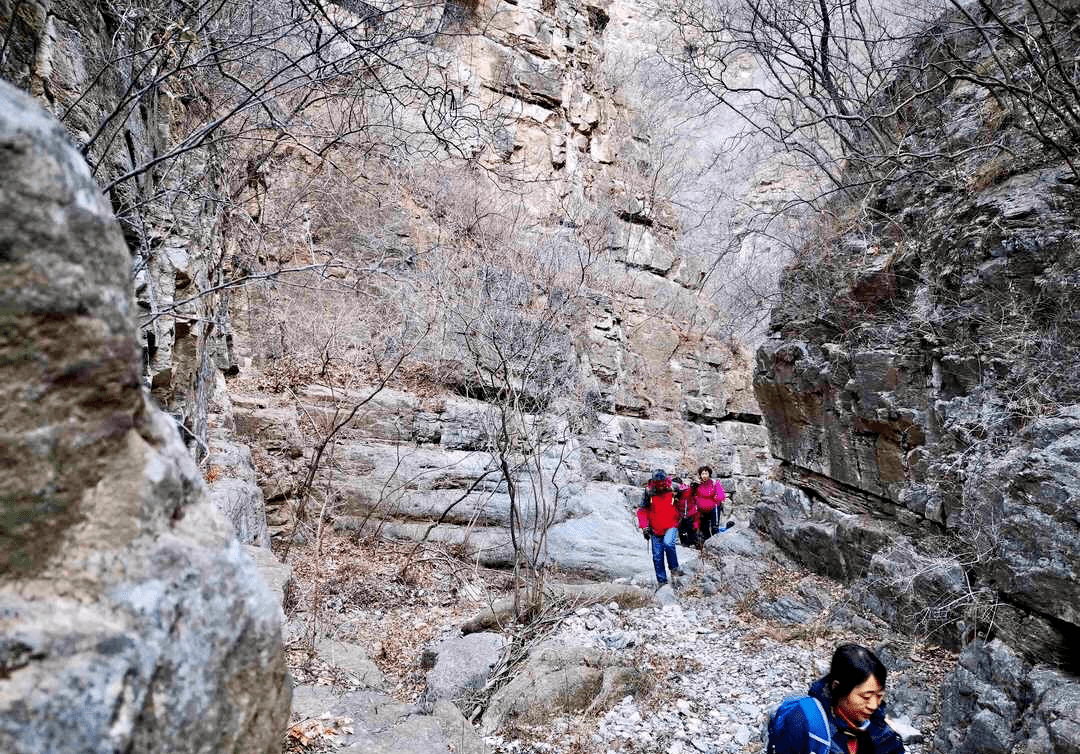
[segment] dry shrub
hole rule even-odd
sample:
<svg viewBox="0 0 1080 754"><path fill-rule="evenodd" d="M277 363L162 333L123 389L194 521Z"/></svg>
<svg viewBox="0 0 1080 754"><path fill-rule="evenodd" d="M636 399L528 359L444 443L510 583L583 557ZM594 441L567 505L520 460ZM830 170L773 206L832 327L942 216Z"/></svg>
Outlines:
<svg viewBox="0 0 1080 754"><path fill-rule="evenodd" d="M319 623L332 638L360 645L389 679L393 696L403 701L415 701L424 689L425 675L419 664L424 646L436 638L441 626L461 623L483 605L471 589L461 588L464 580L482 584L491 579L491 593L505 586L505 574L478 569L471 562L459 560L442 548L427 546L417 549L414 544L369 538L361 540L330 530L324 530L321 558L317 558L314 544L296 545L289 558L293 571L293 620L312 621L314 610L318 611ZM342 681L335 671L311 656L308 646L291 645L290 666L298 677L329 685ZM318 578L319 605L313 605Z"/></svg>

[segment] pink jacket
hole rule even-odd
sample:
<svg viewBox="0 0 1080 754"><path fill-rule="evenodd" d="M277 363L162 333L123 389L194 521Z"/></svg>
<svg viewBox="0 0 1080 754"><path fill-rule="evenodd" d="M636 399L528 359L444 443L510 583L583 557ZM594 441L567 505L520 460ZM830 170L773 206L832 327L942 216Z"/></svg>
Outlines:
<svg viewBox="0 0 1080 754"><path fill-rule="evenodd" d="M696 500L698 509L702 511L710 511L717 507L723 510L723 502L726 497L725 491L721 484L713 479L698 484Z"/></svg>

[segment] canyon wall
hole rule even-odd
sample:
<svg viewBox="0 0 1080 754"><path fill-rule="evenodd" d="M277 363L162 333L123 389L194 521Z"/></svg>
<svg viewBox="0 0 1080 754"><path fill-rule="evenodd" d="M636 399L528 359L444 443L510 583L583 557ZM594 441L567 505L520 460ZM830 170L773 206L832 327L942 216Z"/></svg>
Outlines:
<svg viewBox="0 0 1080 754"><path fill-rule="evenodd" d="M130 279L130 257L117 221L63 127L27 96L0 81L0 134L2 286L3 434L0 438L3 555L0 559L0 748L12 752L265 752L280 751L279 733L288 721L289 685L281 647L279 607L225 520L209 501L201 478L172 421L157 408L141 386Z"/></svg>
<svg viewBox="0 0 1080 754"><path fill-rule="evenodd" d="M1055 698L1075 699L1080 562L1080 471L1074 451L1080 436L1076 382L1078 237L1074 228L1080 194L1075 168L1041 138L1023 112L966 79L941 73L941 89L904 116L929 125L907 144L933 154L973 147L946 177L930 161L922 179L877 183L867 202L877 222L838 222L825 241L800 253L782 277L780 303L772 310L772 336L757 352L754 385L781 478L790 489L759 504L753 522L793 558L847 584L860 603L892 624L966 651L955 674L937 746L940 751L1076 750L1075 714L1059 709L1045 718L1039 706ZM912 49L912 70L931 70L939 52L931 29ZM1008 663L1048 667L1037 690L1001 675ZM955 43L970 60L988 60L991 53L976 35ZM1009 2L993 7L1013 22L1031 11ZM980 149L988 143L1008 146L990 159ZM992 704L994 694L1009 700L1006 708Z"/></svg>
<svg viewBox="0 0 1080 754"><path fill-rule="evenodd" d="M511 476L518 492L557 507L547 546L554 564L588 576L624 577L647 570L632 513L643 481L657 468L694 477L698 465L709 464L738 501L749 502L772 465L751 384L749 347L737 338L718 294L715 250L687 243L686 225L702 221L680 206L680 191L702 202L701 188L668 184L673 169L688 183L727 132L690 142L701 152L669 165L669 150L688 136L671 128L686 113L642 94L663 23L636 2L446 4L427 21L431 44L422 51L451 86L498 125L490 140L473 144L474 165L464 171L417 155L396 170L367 166L361 194L341 214L291 191L296 160L269 167L264 215L270 223L276 207L304 206L309 223L295 226L305 243L270 246L264 265L341 264L334 293L281 306L288 282L246 290L234 298L235 347L242 375L229 386L238 437L251 446L267 500L270 533L284 537L296 528L294 510L317 445L334 423L362 402L354 421L336 433L309 491L343 528L458 543L488 565L510 564L509 493L493 452L493 412L498 411L491 365L469 350L468 338L519 327L546 343L536 361L550 361L569 376L549 390L506 384L503 392L521 392L525 422L551 421L535 474L520 466ZM356 354L408 339L405 330L344 337L358 319L370 323L373 299L391 301L380 313L430 323L384 388L370 378L395 362L387 355L373 368ZM383 282L362 279L354 268L395 259ZM544 406L557 401L576 404L577 420L552 412L543 420ZM541 278L548 266L572 272L580 266L580 279ZM749 173L727 178L758 190ZM356 226L364 227L364 249L356 249ZM333 294L353 303L324 304ZM524 289L512 302L507 290Z"/></svg>

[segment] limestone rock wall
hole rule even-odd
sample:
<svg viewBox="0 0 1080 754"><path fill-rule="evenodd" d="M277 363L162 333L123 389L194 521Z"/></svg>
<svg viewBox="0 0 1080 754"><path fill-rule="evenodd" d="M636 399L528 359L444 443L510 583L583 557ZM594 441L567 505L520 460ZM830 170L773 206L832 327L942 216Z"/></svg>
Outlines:
<svg viewBox="0 0 1080 754"><path fill-rule="evenodd" d="M483 401L452 396L425 397L385 388L339 433L332 454L328 454L313 491L316 506L325 503L340 527L376 531L395 537L457 543L488 566L504 566L513 562L509 530L510 505L505 483L493 463L486 428L491 422L491 407ZM752 499L770 467L763 426L731 421L710 425L674 420L648 420L616 415L599 415L595 432L584 434L564 433L543 454L545 488L535 496L553 507L553 523L547 532L547 558L567 571L602 578L628 577L647 567L633 511L640 499L640 483L658 467L688 476L703 462L711 465L737 504ZM239 439L251 444L262 467L275 469L262 482L268 498L271 534L291 533L293 521L284 502L294 496L312 456L301 425L326 427L340 405L351 406L366 396L312 386L299 395L299 403L266 394L233 394ZM533 500L532 479L523 474L517 481L519 499Z"/></svg>
<svg viewBox="0 0 1080 754"><path fill-rule="evenodd" d="M981 548L965 566L978 582L996 591L1010 612L1019 609L1039 625L1042 648L1033 652L1061 658L1080 624L1061 598L1070 601L1078 566L1075 469L1067 457L1075 436L1075 408L1066 404L1047 417L1024 424L1008 411L1010 384L1033 376L1034 363L1010 362L990 339L981 354L965 354L965 346L944 340L936 345L898 338L891 348L869 348L813 332L797 319L779 319L779 337L759 349L755 386L770 434L772 453L784 461L784 478L816 496L839 515L864 514L887 520L898 537L918 539L952 532ZM1035 294L1056 275L1059 263L1075 254L1073 242L1060 243L1076 206L1076 188L1059 171L1043 171L1039 182L1020 176L960 204L933 203L939 215L922 230L921 248L942 244L957 223L996 227L1002 236L973 253L990 265L952 292L968 302L959 313L979 320L988 288L1022 284ZM1041 203L1054 194L1061 210L1038 215L1044 250L1011 255L1011 237L1031 234L1031 214L1011 220L1006 207L1020 203ZM880 289L882 308L898 306L894 297L913 300L936 297L934 287L896 273L896 287ZM1019 616L999 626L1024 646L1032 638ZM1009 438L993 443L979 439L1009 426L1020 426ZM866 575L865 562L841 570L847 579ZM1004 280L1025 273L1033 275L1021 284ZM787 279L790 287L803 285L796 272ZM973 218L971 205L981 208Z"/></svg>
<svg viewBox="0 0 1080 754"><path fill-rule="evenodd" d="M633 69L656 45L659 26L646 6L633 1L448 3L433 10L431 44L422 53L465 100L496 112L501 126L491 141L474 144L475 159L490 171L438 186L438 165L409 165L414 183L372 170L365 174L364 188L380 200L355 209L356 223L370 222L371 232L337 238L338 226L312 202L309 248L297 251L282 243L273 262L343 259L358 244L409 260L393 276L420 276L444 246L484 244L485 238L455 235L459 193L477 201L464 209L514 225L517 215L497 195L467 184L496 185L510 196L523 195L530 241L558 243L595 257L590 284L579 288L558 355L573 364L596 412L596 429L567 431L545 451L543 475L555 473L558 490L542 490L559 508L547 545L555 562L580 573L622 577L647 567L632 515L641 482L658 467L687 474L706 462L745 501L772 467L751 382L748 348L726 335L705 276L712 258L683 245L682 219L669 190L658 190L668 134L662 133L637 97ZM403 371L436 376L413 392L406 378L367 403L322 462L314 506L328 505L342 524L409 538L423 537L460 543L489 565L509 563L509 497L491 466L488 406L453 331L461 324L456 320L412 351ZM231 391L237 437L252 446L267 501L269 531L276 536L292 530L291 512L315 444L337 410L364 398L354 381L349 390L293 385L295 395L235 387ZM242 364L273 373L286 351L273 328L262 328L275 291L238 295L234 312ZM461 265L498 265L499 250L483 249L471 257L463 251ZM291 180L287 161L267 173L270 194ZM283 328L307 324L298 307L281 318ZM526 495L534 491L525 473L516 481ZM551 292L536 289L534 312ZM359 287L376 291L380 283L363 280ZM422 297L407 286L394 295Z"/></svg>
<svg viewBox="0 0 1080 754"><path fill-rule="evenodd" d="M0 749L9 752L279 752L281 731L288 719L289 689L281 647L278 605L207 496L200 477L172 422L150 401L140 383L128 254L118 224L63 127L28 97L0 81L0 205L2 360L4 364L0 481L2 496L0 527Z"/></svg>

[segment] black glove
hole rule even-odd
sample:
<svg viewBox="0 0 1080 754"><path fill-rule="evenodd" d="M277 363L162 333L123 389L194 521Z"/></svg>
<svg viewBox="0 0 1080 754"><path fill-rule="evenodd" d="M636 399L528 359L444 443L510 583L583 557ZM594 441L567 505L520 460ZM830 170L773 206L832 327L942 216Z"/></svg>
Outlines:
<svg viewBox="0 0 1080 754"><path fill-rule="evenodd" d="M645 540L650 540L652 535L651 528L642 529L643 536Z"/></svg>

